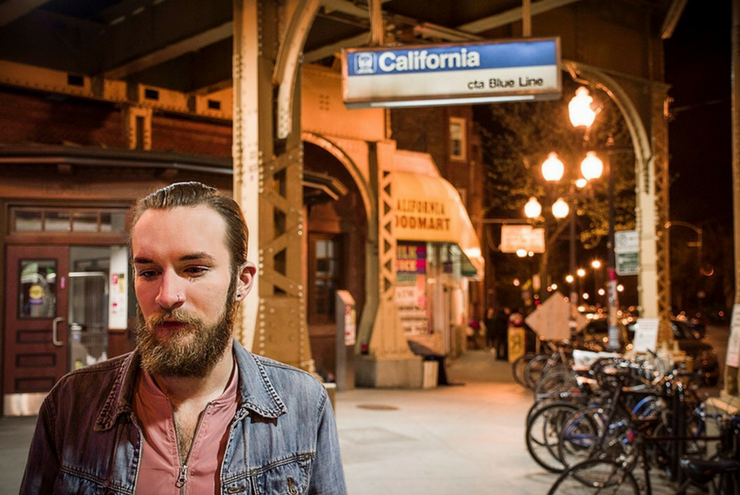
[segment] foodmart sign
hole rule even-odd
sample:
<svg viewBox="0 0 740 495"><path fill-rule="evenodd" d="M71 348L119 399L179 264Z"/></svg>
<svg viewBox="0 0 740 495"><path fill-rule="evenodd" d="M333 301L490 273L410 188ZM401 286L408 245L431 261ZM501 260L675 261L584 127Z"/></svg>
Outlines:
<svg viewBox="0 0 740 495"><path fill-rule="evenodd" d="M477 43L408 46L395 48L382 47L342 50L343 98L348 108L422 106L482 103L500 101L556 99L560 97L562 90L559 38L536 38Z"/></svg>

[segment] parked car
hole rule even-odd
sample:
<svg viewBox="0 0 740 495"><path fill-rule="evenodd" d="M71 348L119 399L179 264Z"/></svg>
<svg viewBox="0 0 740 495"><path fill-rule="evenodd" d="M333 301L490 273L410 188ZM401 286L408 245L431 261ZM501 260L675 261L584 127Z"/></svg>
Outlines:
<svg viewBox="0 0 740 495"><path fill-rule="evenodd" d="M678 342L679 348L694 359L694 370L702 375L705 385L712 387L717 385L720 375L720 368L717 355L711 344L699 336L701 334L687 322L678 320L672 320L671 323L674 339Z"/></svg>
<svg viewBox="0 0 740 495"><path fill-rule="evenodd" d="M687 357L691 357L694 363L693 368L695 372L701 375L702 379L705 386L713 387L717 385L720 375L720 368L718 358L716 352L710 343L700 337L701 334L691 327L689 323L685 321L677 319L671 319L671 328L675 342L677 342L680 350L685 352ZM636 321L627 325L628 334L633 337Z"/></svg>
<svg viewBox="0 0 740 495"><path fill-rule="evenodd" d="M591 318L577 340L578 344L589 350L596 351L610 351L608 339L608 318L604 315L603 317ZM627 329L624 324L618 321L619 346L616 352L622 352L631 349L631 339Z"/></svg>
<svg viewBox="0 0 740 495"><path fill-rule="evenodd" d="M704 386L713 387L717 385L720 375L720 368L717 355L711 344L698 336L696 332L686 322L673 319L671 323L671 330L680 350L693 358L694 365L694 371L701 375ZM608 341L608 327L607 318L591 319L584 329L579 340L582 346L594 351L609 350ZM619 353L631 349L635 329L636 321L631 321L626 326L620 322L618 324L620 343Z"/></svg>

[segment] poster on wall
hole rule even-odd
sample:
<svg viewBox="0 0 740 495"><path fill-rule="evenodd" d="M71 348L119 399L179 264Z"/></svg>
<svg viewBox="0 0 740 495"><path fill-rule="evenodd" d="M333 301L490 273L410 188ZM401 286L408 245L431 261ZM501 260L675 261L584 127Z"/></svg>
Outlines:
<svg viewBox="0 0 740 495"><path fill-rule="evenodd" d="M397 245L396 270L397 282L396 286L395 301L404 331L407 335L427 332L428 326L428 319L426 299L426 243L405 243L399 241Z"/></svg>
<svg viewBox="0 0 740 495"><path fill-rule="evenodd" d="M115 246L111 248L110 264L109 285L108 326L110 330L126 330L128 326L128 282L126 274L129 268L128 261L128 249L125 247L119 247Z"/></svg>

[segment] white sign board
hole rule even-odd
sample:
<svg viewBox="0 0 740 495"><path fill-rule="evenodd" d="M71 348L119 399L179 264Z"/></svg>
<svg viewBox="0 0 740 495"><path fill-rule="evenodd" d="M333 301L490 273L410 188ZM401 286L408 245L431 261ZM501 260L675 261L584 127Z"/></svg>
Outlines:
<svg viewBox="0 0 740 495"><path fill-rule="evenodd" d="M735 304L733 307L730 335L728 343L726 361L726 365L732 367L736 368L740 367L740 305Z"/></svg>
<svg viewBox="0 0 740 495"><path fill-rule="evenodd" d="M647 353L648 351L657 352L657 347L659 324L659 319L655 318L639 318L635 326L635 334L633 340L633 350L638 353Z"/></svg>
<svg viewBox="0 0 740 495"><path fill-rule="evenodd" d="M637 275L639 270L639 234L635 229L628 231L620 231L615 233L615 246L616 268L617 274L621 276L630 275Z"/></svg>
<svg viewBox="0 0 740 495"><path fill-rule="evenodd" d="M465 104L499 101L558 99L562 92L559 38L533 38L526 39L490 41L474 43L348 49L342 51L343 98L347 108Z"/></svg>
<svg viewBox="0 0 740 495"><path fill-rule="evenodd" d="M501 229L501 241L500 250L505 253L515 253L520 249L535 253L544 253L545 247L545 233L543 228L534 228L530 225L503 225Z"/></svg>
<svg viewBox="0 0 740 495"><path fill-rule="evenodd" d="M128 326L128 277L127 273L130 273L129 256L127 247L111 247L110 262L109 289L108 316L108 328L111 330L126 330Z"/></svg>

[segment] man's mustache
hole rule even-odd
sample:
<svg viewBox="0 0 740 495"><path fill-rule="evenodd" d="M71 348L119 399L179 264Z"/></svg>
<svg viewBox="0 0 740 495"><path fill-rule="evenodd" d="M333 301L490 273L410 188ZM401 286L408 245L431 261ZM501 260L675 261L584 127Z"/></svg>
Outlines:
<svg viewBox="0 0 740 495"><path fill-rule="evenodd" d="M199 322L198 318L181 309L176 309L171 311L158 311L150 315L146 320L146 325L152 328L168 323L191 324Z"/></svg>

